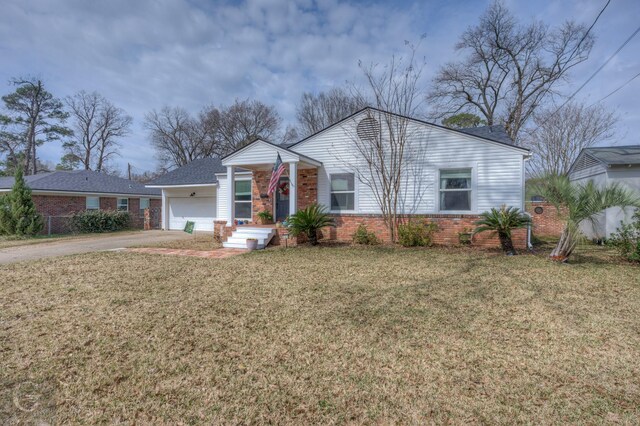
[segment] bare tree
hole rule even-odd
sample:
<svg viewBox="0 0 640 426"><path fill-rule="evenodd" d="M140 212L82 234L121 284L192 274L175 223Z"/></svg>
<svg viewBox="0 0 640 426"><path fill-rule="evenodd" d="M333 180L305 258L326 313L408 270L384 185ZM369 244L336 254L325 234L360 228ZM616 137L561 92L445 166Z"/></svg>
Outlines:
<svg viewBox="0 0 640 426"><path fill-rule="evenodd" d="M202 132L198 131L198 123L190 116L186 110L176 107L164 107L159 112L154 110L149 113L145 116L145 126L150 133L152 143L156 149L159 158L163 166L170 168L179 167L185 165L194 160L202 157Z"/></svg>
<svg viewBox="0 0 640 426"><path fill-rule="evenodd" d="M303 94L296 108L296 116L298 123L298 133L303 137L313 134L365 107L367 103L365 99L359 94L352 93L342 88L334 88L326 92L320 92L318 95L307 92Z"/></svg>
<svg viewBox="0 0 640 426"><path fill-rule="evenodd" d="M4 131L12 135L11 140L19 142L20 152L14 152L14 158L20 158L23 162L25 175L36 174L38 170L37 147L44 143L60 139L71 134L71 130L63 126L68 114L64 110L63 102L56 98L44 88L44 84L40 79L30 78L18 78L10 81L16 88L15 92L1 97L9 114L4 117L5 124L10 128Z"/></svg>
<svg viewBox="0 0 640 426"><path fill-rule="evenodd" d="M351 158L340 157L346 167L353 171L360 182L369 188L380 210L392 241L396 241L398 225L403 216L413 212L426 189L418 190L418 185L410 186L409 182L420 182L424 180L419 178L426 163L425 153L427 148L427 137L417 137L416 132L423 132L425 127L412 125L413 121L409 117L419 116L421 111L421 94L423 90L420 84L424 63L418 63L415 58L416 46L410 45L410 55L406 58L393 57L389 64L381 68L376 65L365 66L359 63L368 84L367 88L375 107L366 109L363 115L355 116L351 126L344 127L354 147ZM407 205L408 199L412 200L412 206ZM335 148L334 152L338 153L342 151Z"/></svg>
<svg viewBox="0 0 640 426"><path fill-rule="evenodd" d="M500 1L496 1L485 12L477 26L466 29L456 46L457 50L468 53L463 61L448 63L441 68L434 79L428 98L434 105L434 119L460 112L479 113L489 125L503 123L510 137L517 142L520 131L536 110L567 76L570 69L587 59L594 42L584 26L569 21L555 30L540 22L534 22L528 25L520 25L511 13Z"/></svg>
<svg viewBox="0 0 640 426"><path fill-rule="evenodd" d="M556 175L564 175L568 173L570 167L582 149L612 139L615 134L615 129L618 119L616 115L601 105L589 106L573 102L564 105L559 111L555 108L548 108L535 114L533 120L534 128L523 135L524 145L533 151L533 156L529 163L529 171L533 176Z"/></svg>
<svg viewBox="0 0 640 426"><path fill-rule="evenodd" d="M66 99L67 106L70 110L74 128L74 138L63 145L70 160L73 155L85 170L105 171L106 165L111 157L118 155L119 144L118 139L129 134L132 120L122 109L116 107L104 97L96 92L88 93L83 90Z"/></svg>
<svg viewBox="0 0 640 426"><path fill-rule="evenodd" d="M275 108L256 100L251 101L247 100L242 101L236 100L233 105L220 110L218 133L220 155L225 155L238 149L257 138L262 138L268 140L279 139L279 133L282 120Z"/></svg>

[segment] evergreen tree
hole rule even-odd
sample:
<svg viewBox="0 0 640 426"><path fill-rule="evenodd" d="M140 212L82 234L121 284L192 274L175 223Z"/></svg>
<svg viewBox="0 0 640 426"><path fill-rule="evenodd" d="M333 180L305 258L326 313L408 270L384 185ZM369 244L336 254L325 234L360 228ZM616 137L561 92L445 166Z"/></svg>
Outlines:
<svg viewBox="0 0 640 426"><path fill-rule="evenodd" d="M4 196L0 197L0 235L30 236L38 233L42 230L43 226L42 218L37 212L31 196L31 191L25 182L22 169L18 168L15 175L15 182L10 193Z"/></svg>

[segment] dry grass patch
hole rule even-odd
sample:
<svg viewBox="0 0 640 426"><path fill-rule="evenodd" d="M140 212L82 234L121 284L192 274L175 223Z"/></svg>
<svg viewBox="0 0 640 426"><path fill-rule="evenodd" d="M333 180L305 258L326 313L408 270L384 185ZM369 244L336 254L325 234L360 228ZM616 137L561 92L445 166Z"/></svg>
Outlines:
<svg viewBox="0 0 640 426"><path fill-rule="evenodd" d="M198 232L188 238L144 245L138 247L152 247L172 249L179 249L194 250L209 251L221 247L222 245L214 241L213 237L213 233L204 233Z"/></svg>
<svg viewBox="0 0 640 426"><path fill-rule="evenodd" d="M593 264L558 265L536 256L506 257L483 253L448 250L400 250L385 248L319 248L265 250L222 260L115 253L90 254L0 267L0 418L10 422L16 419L46 419L61 423L397 423L599 423L605 421L637 423L640 417L640 269L629 265ZM16 401L27 408L39 403L33 412L17 410Z"/></svg>

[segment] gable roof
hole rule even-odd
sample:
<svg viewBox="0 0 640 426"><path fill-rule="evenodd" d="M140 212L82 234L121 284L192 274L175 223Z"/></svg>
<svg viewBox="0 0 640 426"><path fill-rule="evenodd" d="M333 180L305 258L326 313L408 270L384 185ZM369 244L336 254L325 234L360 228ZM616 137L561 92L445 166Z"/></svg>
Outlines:
<svg viewBox="0 0 640 426"><path fill-rule="evenodd" d="M149 182L146 186L167 186L197 184L217 184L216 173L226 172L226 167L222 165L220 158L214 157L194 160L186 165L169 172Z"/></svg>
<svg viewBox="0 0 640 426"><path fill-rule="evenodd" d="M346 121L367 110L371 110L380 113L387 114L418 123L442 129L448 131L474 137L484 140L494 142L522 151L527 154L531 152L529 149L515 145L511 139L507 134L503 126L486 126L473 128L457 129L450 128L437 124L391 112L382 110L371 106L367 106L336 122L304 138L296 143L285 145L288 150L329 129L341 124Z"/></svg>
<svg viewBox="0 0 640 426"><path fill-rule="evenodd" d="M486 126L466 128L458 129L460 131L471 135L490 140L503 143L509 145L515 146L514 142L509 136L507 132L505 127L501 125L492 125L490 126Z"/></svg>
<svg viewBox="0 0 640 426"><path fill-rule="evenodd" d="M583 152L587 154L606 165L619 165L640 164L640 145L632 145L628 146L622 146L596 147L584 148Z"/></svg>
<svg viewBox="0 0 640 426"><path fill-rule="evenodd" d="M58 171L26 176L25 179L26 184L34 191L65 192L97 193L131 195L138 195L159 196L161 191L147 188L142 184L137 182L103 173L87 170L77 170L75 171ZM14 177L2 177L0 180L0 189L10 189L13 185L15 180Z"/></svg>
<svg viewBox="0 0 640 426"><path fill-rule="evenodd" d="M263 139L258 138L244 146L227 155L221 159L223 164L228 162L228 160L239 155L244 152L250 150L254 146L258 144L265 144L269 147L275 149L273 150L280 151L284 155L289 155L294 158L301 160L313 165L321 167L322 163L316 160L304 155L290 149L285 145L280 145L267 141Z"/></svg>

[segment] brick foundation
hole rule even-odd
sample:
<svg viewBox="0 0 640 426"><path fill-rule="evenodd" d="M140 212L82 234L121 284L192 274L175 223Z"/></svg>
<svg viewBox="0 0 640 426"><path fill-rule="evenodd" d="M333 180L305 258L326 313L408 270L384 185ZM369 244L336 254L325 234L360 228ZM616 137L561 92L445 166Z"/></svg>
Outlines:
<svg viewBox="0 0 640 426"><path fill-rule="evenodd" d="M378 238L385 242L390 242L390 235L381 215L341 215L333 215L336 222L336 228L323 229L323 238L338 241L352 241L353 235L360 224L364 224L368 230L374 232ZM414 221L421 220L437 224L439 230L434 233L433 240L436 245L454 246L460 244L460 233L472 232L475 227L474 222L478 220L479 216L453 215L421 215L409 218ZM490 232L486 232L474 235L470 245L486 248L500 247L499 238ZM521 249L527 249L527 229L518 229L513 231L513 241L516 248Z"/></svg>
<svg viewBox="0 0 640 426"><path fill-rule="evenodd" d="M559 237L561 234L564 227L564 223L563 216L567 213L566 208L561 208L559 213L555 206L547 202L526 202L526 211L532 216L533 224L533 234L537 236L544 236Z"/></svg>

